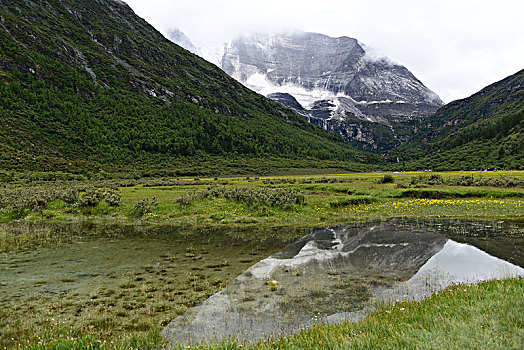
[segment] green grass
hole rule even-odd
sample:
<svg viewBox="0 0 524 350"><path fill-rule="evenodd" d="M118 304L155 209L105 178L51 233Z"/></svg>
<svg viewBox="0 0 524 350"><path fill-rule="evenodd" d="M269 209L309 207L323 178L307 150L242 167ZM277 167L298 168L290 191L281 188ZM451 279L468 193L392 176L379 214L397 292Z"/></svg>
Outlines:
<svg viewBox="0 0 524 350"><path fill-rule="evenodd" d="M392 174L395 183L381 183L385 173L354 173L346 174L281 176L254 178L250 177L194 179L145 179L141 180L87 181L32 183L12 183L0 190L0 221L17 225L36 222L88 222L108 224L166 224L178 227L182 230L209 229L219 228L247 232L254 229L260 231L291 231L295 238L305 234L309 228L358 221L382 220L391 217L441 218L465 218L487 220L522 220L524 216L524 192L522 187L502 188L498 187L446 185L466 175L487 179L524 179L524 171L508 172L473 173L455 172L433 174L442 178L443 184L430 185L418 181L424 173L416 172ZM56 236L37 230L32 232L3 225L0 229L0 252L37 245L40 241L48 245ZM119 205L110 206L103 200L93 207L81 207L70 198L76 187L80 192L91 186L117 188L121 197ZM33 207L35 192L39 201L41 197L50 198L45 207ZM20 211L20 201L27 204L27 209ZM273 200L265 198L275 193L278 198ZM62 197L66 198L71 204L63 202ZM243 195L231 195L241 191ZM290 197L296 201L286 202ZM215 195L209 193L221 192Z"/></svg>

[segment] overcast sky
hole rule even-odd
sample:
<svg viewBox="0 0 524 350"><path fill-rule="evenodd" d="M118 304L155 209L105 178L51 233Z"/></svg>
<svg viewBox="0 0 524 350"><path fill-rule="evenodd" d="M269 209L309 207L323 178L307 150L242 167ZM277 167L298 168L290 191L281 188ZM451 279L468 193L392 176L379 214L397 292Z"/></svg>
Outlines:
<svg viewBox="0 0 524 350"><path fill-rule="evenodd" d="M445 102L469 96L484 87L524 68L524 0L516 0L315 0L125 0L137 14L145 19L165 35L170 28L180 28L199 47L226 42L238 36L256 31L279 31L293 29L316 32L332 36L347 36L355 38L393 60L405 66L428 87L437 93Z"/></svg>

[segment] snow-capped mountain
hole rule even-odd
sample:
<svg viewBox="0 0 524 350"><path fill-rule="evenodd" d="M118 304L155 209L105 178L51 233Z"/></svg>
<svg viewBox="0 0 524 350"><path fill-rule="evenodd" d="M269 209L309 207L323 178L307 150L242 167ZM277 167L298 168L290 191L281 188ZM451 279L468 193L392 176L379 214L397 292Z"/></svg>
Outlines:
<svg viewBox="0 0 524 350"><path fill-rule="evenodd" d="M168 38L175 43L185 49L195 54L199 54L199 49L195 46L187 35L178 28L173 28L175 29L170 29L167 33Z"/></svg>
<svg viewBox="0 0 524 350"><path fill-rule="evenodd" d="M306 108L314 101L327 97L331 98L339 96L353 99L358 103L378 103L391 102L424 103L436 105L442 105L440 98L428 89L403 66L391 63L387 58L377 59L367 55L363 46L355 39L347 37L334 38L316 33L297 32L292 34L271 35L267 34L256 34L235 40L227 46L221 64L224 71L254 89L266 94L272 92L286 92L296 96L297 100Z"/></svg>
<svg viewBox="0 0 524 350"><path fill-rule="evenodd" d="M294 110L308 120L330 131L341 134L348 142L355 142L368 149L386 149L398 145L414 132L413 121L423 119L431 115L443 104L438 95L431 91L406 68L383 57L377 57L373 50L354 38L344 37L336 38L317 33L297 32L278 34L254 34L236 39L226 44L209 45L204 48L196 48L183 32L174 29L169 35L171 40L217 65L244 85Z"/></svg>
<svg viewBox="0 0 524 350"><path fill-rule="evenodd" d="M224 71L248 87L293 109L311 121L328 130L342 134L349 141L356 140L371 144L376 143L371 132L363 123L379 123L370 128L391 129L398 126L392 124L422 119L434 113L443 103L437 95L426 87L404 66L393 63L386 58L376 58L370 49L355 39L347 37L335 38L315 33L296 32L283 34L255 34L237 39L227 44L220 65ZM400 142L401 138L392 130L388 132Z"/></svg>

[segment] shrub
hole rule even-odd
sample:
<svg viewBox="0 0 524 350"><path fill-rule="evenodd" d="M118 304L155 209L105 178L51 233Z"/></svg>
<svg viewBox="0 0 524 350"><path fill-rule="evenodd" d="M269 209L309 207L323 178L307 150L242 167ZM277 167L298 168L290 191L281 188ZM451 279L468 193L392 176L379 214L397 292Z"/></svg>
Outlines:
<svg viewBox="0 0 524 350"><path fill-rule="evenodd" d="M226 199L237 201L249 205L266 205L270 207L289 207L295 205L304 203L304 196L298 191L293 189L277 188L259 188L239 187L226 190L223 194Z"/></svg>
<svg viewBox="0 0 524 350"><path fill-rule="evenodd" d="M98 191L95 189L89 189L84 192L80 194L78 201L79 206L84 208L89 207L93 207L97 205L100 201L101 200Z"/></svg>
<svg viewBox="0 0 524 350"><path fill-rule="evenodd" d="M149 198L146 198L141 200L135 204L131 213L131 216L136 218L144 216L144 215L152 212L152 207L154 201L156 204L155 197L151 203L149 202Z"/></svg>
<svg viewBox="0 0 524 350"><path fill-rule="evenodd" d="M112 207L117 206L120 204L121 200L121 194L118 192L114 190L109 190L107 188L104 194L104 198L107 204Z"/></svg>
<svg viewBox="0 0 524 350"><path fill-rule="evenodd" d="M175 198L175 202L179 204L184 208L192 204L198 197L198 195L194 192L189 192L191 193L186 193L176 199Z"/></svg>
<svg viewBox="0 0 524 350"><path fill-rule="evenodd" d="M475 184L475 180L473 176L461 176L458 178L450 179L449 183L450 185L461 186L472 186Z"/></svg>
<svg viewBox="0 0 524 350"><path fill-rule="evenodd" d="M293 189L277 188L265 188L237 187L229 189L222 186L212 186L204 190L183 195L175 200L176 202L183 206L189 205L198 199L222 197L226 199L243 203L251 206L264 205L271 207L279 207L286 208L295 205L300 205L304 203L305 198L303 194L298 191Z"/></svg>
<svg viewBox="0 0 524 350"><path fill-rule="evenodd" d="M89 188L79 195L78 201L79 207L94 207L99 204L104 199L109 206L119 206L121 199L121 194L115 190L106 188Z"/></svg>
<svg viewBox="0 0 524 350"><path fill-rule="evenodd" d="M411 179L411 185L419 186L419 187L423 186L427 186L440 185L444 184L444 180L442 176L438 174L431 174L430 176L424 175L420 175Z"/></svg>
<svg viewBox="0 0 524 350"><path fill-rule="evenodd" d="M343 182L343 180L340 180L336 178L329 178L323 177L319 179L317 179L313 182L318 183L332 183Z"/></svg>
<svg viewBox="0 0 524 350"><path fill-rule="evenodd" d="M480 186L499 187L503 188L522 187L524 186L524 179L513 177L504 176L484 178L483 177L475 178L471 175L472 176L463 176L456 178L450 179L448 183L451 185L462 186Z"/></svg>
<svg viewBox="0 0 524 350"><path fill-rule="evenodd" d="M384 184L389 183L393 183L394 181L393 175L387 174L378 180L378 183Z"/></svg>
<svg viewBox="0 0 524 350"><path fill-rule="evenodd" d="M438 190L434 190L430 189L426 190L421 190L409 189L411 190L406 190L401 193L398 197L405 198L433 199L465 198L478 197L482 194L471 192L459 192Z"/></svg>

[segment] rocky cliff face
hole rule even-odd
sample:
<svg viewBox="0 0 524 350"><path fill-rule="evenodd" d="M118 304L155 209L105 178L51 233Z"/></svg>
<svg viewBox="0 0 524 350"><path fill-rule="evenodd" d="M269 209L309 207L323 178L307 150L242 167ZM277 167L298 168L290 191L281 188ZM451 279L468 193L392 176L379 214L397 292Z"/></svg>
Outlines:
<svg viewBox="0 0 524 350"><path fill-rule="evenodd" d="M280 102L327 130L339 133L349 142L362 141L367 145L363 148L387 149L400 143L406 138L386 130L405 129L405 124L428 117L444 104L437 95L426 87L405 67L391 62L386 58L377 59L371 55L366 47L355 39L347 37L334 38L316 33L295 32L297 33L275 35L257 34L235 40L227 45L220 65L224 71L248 87ZM378 134L372 129L381 129ZM385 134L389 134L386 139L382 139ZM291 96L295 101L289 103Z"/></svg>

